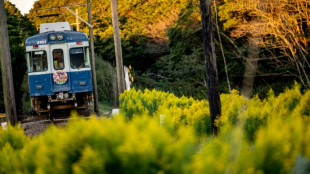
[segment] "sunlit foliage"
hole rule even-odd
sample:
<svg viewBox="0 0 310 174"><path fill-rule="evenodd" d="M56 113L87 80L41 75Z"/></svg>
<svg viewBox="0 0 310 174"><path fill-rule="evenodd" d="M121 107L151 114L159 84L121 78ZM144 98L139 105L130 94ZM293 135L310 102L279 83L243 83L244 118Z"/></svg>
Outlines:
<svg viewBox="0 0 310 174"><path fill-rule="evenodd" d="M243 97L235 90L233 90L232 95L226 94L221 95L222 114L218 119L216 124L220 127L224 127L227 125L238 125L242 123L246 136L249 140L253 140L256 132L261 126L266 125L267 121L275 117L285 118L296 117L301 117L309 121L309 91L304 94L300 91L300 85L296 84L292 89L288 89L276 97L271 90L269 93L269 97L263 100L257 97L250 99ZM154 90L151 91L147 90L143 91L133 89L122 94L120 101L120 106L126 118L130 119L145 113L158 119L159 119L160 115L164 115L169 123L172 130L176 130L181 125L189 126L193 127L197 135L200 135L204 133L211 133L211 128L209 114L209 106L208 101L202 100L201 101L190 98L184 97L179 98L172 94Z"/></svg>
<svg viewBox="0 0 310 174"><path fill-rule="evenodd" d="M11 127L5 131L0 130L1 139L0 144L0 172L9 173L111 173L184 173L186 165L193 155L196 150L196 145L197 141L190 129L186 128L179 129L174 139L162 126L161 128L157 122L146 117L135 119L130 122L124 121L121 117L111 120L107 119L103 119L99 121L94 117L88 120L80 120L72 121L67 127L63 129L52 127L39 137L35 137L30 141L22 135L22 131ZM6 137L10 135L16 135L9 138L1 138ZM19 144L19 148L15 148L15 144ZM3 161L9 159L11 161Z"/></svg>
<svg viewBox="0 0 310 174"><path fill-rule="evenodd" d="M52 126L44 133L31 139L23 135L23 131L16 127L9 126L7 130L0 130L0 173L177 173L194 173L198 174L209 173L309 173L310 157L310 125L308 112L309 100L309 91L302 93L299 86L295 86L276 97L271 91L269 98L262 101L257 98L250 100L241 97L235 90L232 101L229 95L222 95L221 100L223 104L223 114L218 121L220 132L216 137L209 135L207 131L198 133L197 124L209 124L203 120L207 113L207 101L199 101L184 97L178 98L171 94L153 90L144 92L132 90L127 92L122 96L123 104L127 103L126 107L122 105L122 110L126 115L116 115L112 118L105 118L99 119L94 116L89 119L82 119L73 114L73 118L66 127L59 128ZM159 113L164 113L166 117L162 119ZM256 129L251 133L250 128ZM248 120L252 120L249 126ZM128 117L129 112L133 115Z"/></svg>
<svg viewBox="0 0 310 174"><path fill-rule="evenodd" d="M119 0L118 5L119 19L122 38L127 38L133 35L144 35L156 39L166 39L165 30L175 21L180 10L187 0L168 0L170 1L162 0L151 1L137 0ZM55 22L59 20L67 21L71 23L75 23L75 16L73 15L64 8L46 11L36 11L36 10L63 6L67 5L84 4L88 1L84 0L74 0L56 1L40 0L35 2L34 8L30 10L28 17L32 19L38 27L41 22ZM112 25L110 1L96 0L91 0L94 26L94 33L102 38L105 38L113 34L113 29ZM76 7L72 7L71 10L78 9L80 16L86 20L88 19L86 6L80 6ZM47 14L54 14L56 13L60 13L64 14L53 18L45 18L41 19L36 16ZM88 33L87 25L85 23L81 23L81 30Z"/></svg>

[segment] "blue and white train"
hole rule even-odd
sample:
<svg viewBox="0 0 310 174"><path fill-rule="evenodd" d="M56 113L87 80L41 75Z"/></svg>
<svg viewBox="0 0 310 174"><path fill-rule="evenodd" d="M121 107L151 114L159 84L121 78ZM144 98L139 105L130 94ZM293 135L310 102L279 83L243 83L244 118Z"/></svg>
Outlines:
<svg viewBox="0 0 310 174"><path fill-rule="evenodd" d="M38 114L45 112L50 112L54 110L73 109L87 109L89 101L92 101L92 90L93 92L90 61L88 36L84 33L71 30L69 23L65 22L60 22L58 23L51 23L41 24L40 29L40 33L31 37L26 40L26 55L28 71L28 80L32 106Z"/></svg>

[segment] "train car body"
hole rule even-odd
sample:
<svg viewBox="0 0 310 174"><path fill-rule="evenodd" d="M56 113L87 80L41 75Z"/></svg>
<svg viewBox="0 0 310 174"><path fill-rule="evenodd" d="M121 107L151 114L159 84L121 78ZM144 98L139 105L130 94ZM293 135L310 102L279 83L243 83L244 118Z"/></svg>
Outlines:
<svg viewBox="0 0 310 174"><path fill-rule="evenodd" d="M69 23L65 22L53 23L41 24L40 29L40 33L31 37L26 40L26 54L28 73L29 90L31 99L31 105L38 113L49 112L52 110L65 109L86 109L91 98L93 89L92 82L89 49L89 44L87 35L84 33L71 30Z"/></svg>

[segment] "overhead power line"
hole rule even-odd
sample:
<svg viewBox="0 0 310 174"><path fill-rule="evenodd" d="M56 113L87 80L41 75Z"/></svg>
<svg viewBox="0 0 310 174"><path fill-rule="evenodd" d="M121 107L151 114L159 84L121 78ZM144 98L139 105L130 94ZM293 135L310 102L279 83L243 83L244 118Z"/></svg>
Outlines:
<svg viewBox="0 0 310 174"><path fill-rule="evenodd" d="M223 49L221 38L219 29L218 18L217 6L215 0L214 1L214 6L215 12L216 24L218 36L220 44L221 52L223 57L225 68L226 75L227 79L227 82L228 86L231 99L232 100L233 100L231 90L230 82L228 72L227 66L226 59Z"/></svg>

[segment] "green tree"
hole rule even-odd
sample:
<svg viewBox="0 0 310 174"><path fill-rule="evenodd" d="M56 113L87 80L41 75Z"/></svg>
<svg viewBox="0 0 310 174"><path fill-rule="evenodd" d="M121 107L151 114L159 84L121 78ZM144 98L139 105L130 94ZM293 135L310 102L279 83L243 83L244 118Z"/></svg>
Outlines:
<svg viewBox="0 0 310 174"><path fill-rule="evenodd" d="M194 2L189 2L185 8L181 11L177 21L167 30L167 36L169 37L168 46L168 50L169 54L160 58L149 70L143 77L147 76L156 81L153 83L155 88L166 91L172 92L179 96L185 95L188 96L194 96L197 98L206 98L206 90L204 74L204 66L203 50L201 36L201 25L198 19L200 18L199 9ZM147 83L146 86L150 86Z"/></svg>

